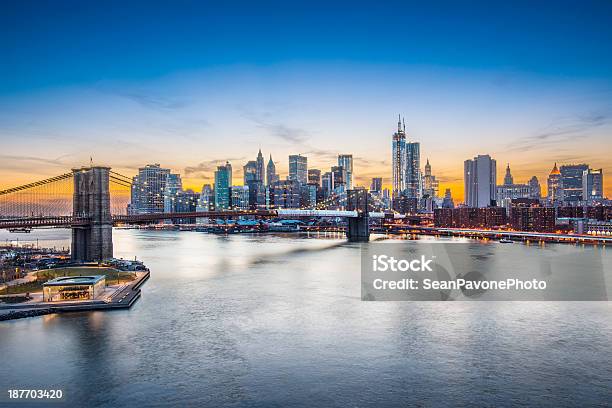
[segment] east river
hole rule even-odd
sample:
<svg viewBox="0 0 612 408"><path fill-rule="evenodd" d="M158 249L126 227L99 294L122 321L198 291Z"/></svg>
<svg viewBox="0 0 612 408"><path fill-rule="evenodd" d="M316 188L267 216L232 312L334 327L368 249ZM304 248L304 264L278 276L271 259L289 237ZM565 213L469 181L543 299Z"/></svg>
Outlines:
<svg viewBox="0 0 612 408"><path fill-rule="evenodd" d="M142 297L130 310L50 315L0 323L0 406L7 403L7 389L62 389L65 405L103 407L144 406L257 406L352 407L375 406L582 406L611 404L612 390L612 304L608 302L483 302L479 301L365 302L360 300L360 244L348 244L340 234L316 235L238 235L220 236L194 232L129 230L114 230L115 256L143 260L151 270L151 279L143 286ZM491 257L501 264L530 261L537 263L547 256L562 256L577 262L598 259L608 289L612 278L612 248L566 245L533 246L475 241L469 245L470 257ZM37 240L41 246L69 246L69 231L45 230L26 234L0 233L0 239ZM581 274L574 264L554 273ZM14 406L63 406L56 404L17 402ZM419 245L413 241L403 241L401 245Z"/></svg>

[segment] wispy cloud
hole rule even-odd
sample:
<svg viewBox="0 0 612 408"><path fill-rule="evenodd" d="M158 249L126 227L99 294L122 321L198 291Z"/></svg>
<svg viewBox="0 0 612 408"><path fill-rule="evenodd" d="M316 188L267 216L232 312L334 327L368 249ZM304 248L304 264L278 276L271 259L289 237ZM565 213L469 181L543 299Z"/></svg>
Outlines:
<svg viewBox="0 0 612 408"><path fill-rule="evenodd" d="M184 168L184 175L188 177L197 177L206 179L210 177L212 173L216 170L217 166L221 165L225 163L225 161L217 160L208 160L200 163L194 166L188 166ZM232 163L241 163L247 158L243 157L235 157L237 158L232 158L224 159ZM236 166L236 164L233 164L234 167L241 169L242 165Z"/></svg>
<svg viewBox="0 0 612 408"><path fill-rule="evenodd" d="M129 90L131 91L115 90L113 93L132 101L148 109L159 111L175 111L186 107L191 104L186 100L179 99L140 90Z"/></svg>
<svg viewBox="0 0 612 408"><path fill-rule="evenodd" d="M61 166L66 166L62 159L70 155L63 155L59 157L49 159L49 158L30 156L5 155L0 155L0 160L4 161L25 162L33 162L43 164Z"/></svg>
<svg viewBox="0 0 612 408"><path fill-rule="evenodd" d="M607 124L612 116L612 113L608 114L591 114L565 118L560 119L540 130L531 136L520 138L508 145L507 151L516 152L523 152L550 146L565 141L569 141L580 136L586 136L590 130L601 127Z"/></svg>

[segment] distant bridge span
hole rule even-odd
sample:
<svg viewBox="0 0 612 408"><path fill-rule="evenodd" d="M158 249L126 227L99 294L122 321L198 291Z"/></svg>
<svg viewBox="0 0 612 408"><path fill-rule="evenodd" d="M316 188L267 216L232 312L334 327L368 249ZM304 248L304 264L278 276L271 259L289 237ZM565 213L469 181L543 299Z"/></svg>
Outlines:
<svg viewBox="0 0 612 408"><path fill-rule="evenodd" d="M346 210L311 210L289 209L212 211L195 212L135 214L126 215L112 214L110 187L111 183L131 189L131 179L114 172L109 167L97 166L74 169L71 172L37 182L5 190L0 190L0 229L49 227L72 228L71 257L78 261L98 261L113 257L112 229L114 225L150 223L166 219L231 218L246 216L265 218L288 217L324 217L345 218L347 222L347 238L352 241L369 241L369 218L385 218L385 213L372 213L368 211L368 195L366 190L348 190L345 199ZM51 211L59 215L50 215Z"/></svg>
<svg viewBox="0 0 612 408"><path fill-rule="evenodd" d="M219 218L233 218L247 216L252 216L260 218L294 217L315 218L327 217L334 218L359 218L359 211L335 210L311 210L289 209L274 209L270 210L242 210L191 212L142 214L132 215L111 215L113 226L125 224L142 224L171 219ZM63 216L41 216L10 219L0 219L0 229L48 227L63 227L67 228L87 226L91 220L87 217ZM391 216L396 219L405 218L405 215L395 214L386 214L382 212L369 212L368 217L373 218L383 218Z"/></svg>

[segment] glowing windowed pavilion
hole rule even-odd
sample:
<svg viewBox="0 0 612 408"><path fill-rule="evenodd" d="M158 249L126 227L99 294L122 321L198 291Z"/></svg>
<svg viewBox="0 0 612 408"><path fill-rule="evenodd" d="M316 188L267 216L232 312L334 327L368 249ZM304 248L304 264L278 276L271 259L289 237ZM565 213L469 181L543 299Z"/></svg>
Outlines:
<svg viewBox="0 0 612 408"><path fill-rule="evenodd" d="M90 276L58 277L43 284L43 302L64 301L72 301L93 300L101 296L104 292L106 284L104 275L94 275Z"/></svg>

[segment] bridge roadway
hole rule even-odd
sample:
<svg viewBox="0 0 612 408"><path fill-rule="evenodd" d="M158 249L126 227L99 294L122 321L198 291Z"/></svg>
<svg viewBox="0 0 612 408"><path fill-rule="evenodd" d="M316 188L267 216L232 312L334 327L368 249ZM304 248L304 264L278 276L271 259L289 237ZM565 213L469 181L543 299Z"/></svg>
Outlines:
<svg viewBox="0 0 612 408"><path fill-rule="evenodd" d="M292 217L331 217L354 218L359 216L359 211L329 210L274 209L276 210L253 210L231 211L214 211L179 213L160 213L129 215L112 215L113 225L148 223L168 219L218 218L228 218L242 216L253 216L263 218ZM39 217L11 218L0 219L0 229L19 228L52 227L73 227L86 226L90 224L90 219L86 217L66 216L37 216ZM369 218L384 218L386 213L380 212L369 212ZM404 218L404 215L394 214L394 218Z"/></svg>
<svg viewBox="0 0 612 408"><path fill-rule="evenodd" d="M432 235L442 235L453 236L500 239L504 238L523 241L524 240L566 242L595 242L605 244L612 243L612 237L574 234L570 233L552 233L525 231L493 230L481 229L455 228L450 228L432 227L412 225L406 225L404 226L398 226L402 233L420 233ZM401 232L395 230L392 232Z"/></svg>

